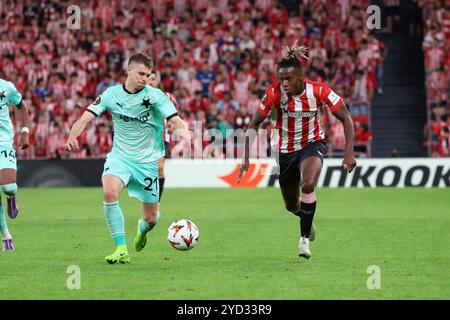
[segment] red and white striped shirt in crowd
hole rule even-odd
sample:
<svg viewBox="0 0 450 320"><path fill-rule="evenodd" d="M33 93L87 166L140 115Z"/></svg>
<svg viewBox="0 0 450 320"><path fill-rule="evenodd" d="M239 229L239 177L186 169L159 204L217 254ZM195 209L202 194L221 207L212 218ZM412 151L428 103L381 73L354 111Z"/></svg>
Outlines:
<svg viewBox="0 0 450 320"><path fill-rule="evenodd" d="M166 1L152 1L151 4L153 11L153 15L159 18L159 19L163 19L165 16L166 8L167 6Z"/></svg>
<svg viewBox="0 0 450 320"><path fill-rule="evenodd" d="M441 64L444 60L445 56L443 49L434 47L426 51L426 63L427 61L426 69L429 70L435 70L440 68Z"/></svg>
<svg viewBox="0 0 450 320"><path fill-rule="evenodd" d="M443 29L446 39L449 40L450 38L450 10L446 10L444 13L443 17L443 21L442 26L443 24Z"/></svg>
<svg viewBox="0 0 450 320"><path fill-rule="evenodd" d="M370 41L369 44L370 49L371 47L372 53L372 57L374 60L375 64L381 64L382 62L382 49L384 52L385 48L385 47L383 43L377 39L373 37Z"/></svg>
<svg viewBox="0 0 450 320"><path fill-rule="evenodd" d="M335 48L339 45L341 36L342 35L341 28L338 26L334 26L336 27L328 27L325 32L324 37L324 42L328 44L330 48Z"/></svg>
<svg viewBox="0 0 450 320"><path fill-rule="evenodd" d="M95 17L99 18L102 22L102 24L105 30L111 28L112 24L113 17L115 16L114 8L111 5L107 4L102 4L104 5L99 5L95 10Z"/></svg>
<svg viewBox="0 0 450 320"><path fill-rule="evenodd" d="M187 0L174 0L173 4L174 8L175 11L177 16L181 16L184 12L186 10L187 4Z"/></svg>
<svg viewBox="0 0 450 320"><path fill-rule="evenodd" d="M367 49L363 49L359 51L357 56L359 64L359 65L361 68L365 68L369 63L373 61L373 53L372 49L368 47Z"/></svg>
<svg viewBox="0 0 450 320"><path fill-rule="evenodd" d="M195 0L194 2L194 6L196 10L198 10L207 9L209 4L208 1L209 0Z"/></svg>
<svg viewBox="0 0 450 320"><path fill-rule="evenodd" d="M249 86L251 82L248 78L247 78L243 80L242 81L236 80L234 85L235 87L235 94L236 92L235 98L241 106L247 104L249 97Z"/></svg>
<svg viewBox="0 0 450 320"><path fill-rule="evenodd" d="M271 0L256 0L255 2L255 6L260 9L264 10L268 8L271 4Z"/></svg>
<svg viewBox="0 0 450 320"><path fill-rule="evenodd" d="M13 41L7 40L3 41L0 41L0 52L2 52L2 54L6 52L10 54L13 54L14 50L14 45Z"/></svg>
<svg viewBox="0 0 450 320"><path fill-rule="evenodd" d="M20 56L16 56L16 57L14 60L14 65L17 70L22 72L24 71L26 67L29 62L27 57L24 55ZM1 53L1 49L0 51Z"/></svg>
<svg viewBox="0 0 450 320"><path fill-rule="evenodd" d="M279 82L272 85L267 89L266 94L262 99L258 110L262 115L266 116L270 115L273 126L271 142L272 147L282 153L291 153L306 147L311 143L324 140L325 136L320 124L319 108L322 103L326 104L332 112L336 111L343 103L343 99L331 90L328 86L323 83L311 81L305 79L305 88L302 94L295 96L288 96L283 89Z"/></svg>
<svg viewBox="0 0 450 320"><path fill-rule="evenodd" d="M346 146L346 141L344 128L342 122L338 121L335 121L330 130L331 141L331 145L332 145L334 151L344 151Z"/></svg>
<svg viewBox="0 0 450 320"><path fill-rule="evenodd" d="M97 135L96 140L96 146L98 146L98 152L97 157L106 157L107 153L111 150L113 142L112 143L112 138L110 133L106 131L107 132L102 132Z"/></svg>
<svg viewBox="0 0 450 320"><path fill-rule="evenodd" d="M170 136L168 122L164 117L164 123L163 140L166 142L170 143ZM177 107L177 101L174 95L168 92L164 92L165 95L169 97L169 98L176 107Z"/></svg>
<svg viewBox="0 0 450 320"><path fill-rule="evenodd" d="M191 78L186 81L182 81L182 87L184 87L189 92L189 96L193 97L194 96L196 91L200 91L202 90L202 86L199 80L195 79L196 78Z"/></svg>

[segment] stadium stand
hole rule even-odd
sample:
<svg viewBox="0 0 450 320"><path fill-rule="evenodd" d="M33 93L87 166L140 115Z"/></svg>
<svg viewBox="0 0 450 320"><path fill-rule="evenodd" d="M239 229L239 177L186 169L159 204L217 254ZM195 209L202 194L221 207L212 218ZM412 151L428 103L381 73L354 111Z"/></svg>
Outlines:
<svg viewBox="0 0 450 320"><path fill-rule="evenodd" d="M383 94L374 96L371 102L374 111L371 116L373 133L372 152L372 157L427 157L427 150L421 144L423 132L427 117L425 108L426 102L424 63L423 59L421 35L417 35L412 39L409 34L409 26L412 22L417 30L417 18L414 14L414 0L408 1L397 1L393 0L389 2L391 8L387 8L382 4L388 1L376 1L380 5L382 18L392 16L390 28L383 28L376 34L390 50L384 62Z"/></svg>
<svg viewBox="0 0 450 320"><path fill-rule="evenodd" d="M429 156L434 157L450 157L450 109L449 105L450 89L450 74L449 70L450 62L450 1L445 1L421 1L420 4L422 11L423 24L424 28L423 49L425 61L426 86L428 122L424 130L424 136L423 143L428 149Z"/></svg>
<svg viewBox="0 0 450 320"><path fill-rule="evenodd" d="M103 158L111 146L112 127L110 114L99 116L80 138L81 152L68 154L62 148L69 129L80 114L106 87L123 82L127 59L135 51L145 52L154 58L162 90L170 92L177 98L180 115L187 120L192 130L194 121L202 121L204 128L216 128L223 131L229 128L241 128L245 129L265 90L275 78L274 71L275 63L281 59L281 46L297 40L310 48L309 61L305 63L308 79L327 82L347 102L355 123L357 156L364 157L371 155L371 101L373 96L382 92L378 86L377 69L381 61L382 43L370 34L365 26L366 11L369 1L312 0L308 1L233 0L209 1L205 0L139 1L79 1L81 16L80 29L69 27L67 9L69 1L24 1L8 0L0 3L0 18L5 22L0 27L0 78L13 81L30 107L33 124L30 149L25 151L18 150L18 157L24 159L47 158ZM343 136L342 125L323 108L321 117L328 141L328 156L342 156Z"/></svg>

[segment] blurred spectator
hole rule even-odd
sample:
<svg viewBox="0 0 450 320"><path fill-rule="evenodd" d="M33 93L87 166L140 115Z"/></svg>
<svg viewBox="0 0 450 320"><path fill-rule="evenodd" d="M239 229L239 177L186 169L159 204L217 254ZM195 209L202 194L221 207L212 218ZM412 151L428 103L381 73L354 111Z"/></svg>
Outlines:
<svg viewBox="0 0 450 320"><path fill-rule="evenodd" d="M423 4L421 0L408 0L408 15L409 23L408 21L409 34L410 38L420 38L422 35L422 6Z"/></svg>
<svg viewBox="0 0 450 320"><path fill-rule="evenodd" d="M217 107L219 111L220 114L225 115L228 113L228 109L233 109L236 111L240 110L239 109L239 105L237 101L233 98L230 91L225 91L227 92L224 92L223 98L218 101L217 103Z"/></svg>
<svg viewBox="0 0 450 320"><path fill-rule="evenodd" d="M419 1L410 5L416 14L415 20L420 14L423 19L423 33L425 34L422 46L424 51L426 80L425 80L427 101L429 118L424 130L424 138L423 145L427 147L429 155L433 157L448 157L448 124L447 126L449 109L448 104L450 96L450 76L449 72L450 58L450 7L448 2L436 1Z"/></svg>
<svg viewBox="0 0 450 320"><path fill-rule="evenodd" d="M354 150L359 154L365 156L369 155L368 154L370 143L372 139L372 133L369 129L369 127L367 123L362 123L359 125L360 129L356 131L355 138L355 145Z"/></svg>
<svg viewBox="0 0 450 320"><path fill-rule="evenodd" d="M334 83L346 99L353 95L353 100L368 109L375 85L382 86L382 61L387 52L382 43L369 35L365 29L365 10L369 1L287 1L267 0L245 1L189 1L185 0L153 1L149 6L140 0L112 1L80 1L82 30L67 30L64 9L57 1L43 2L9 0L6 5L0 5L0 16L6 19L0 26L0 77L12 81L29 101L33 115L33 155L17 154L28 157L65 157L55 145L48 149L48 140L57 142L79 116L81 111L108 87L121 83L125 79L127 59L132 52L141 51L154 57L156 69L161 78L161 89L173 92L180 104L180 112L191 125L195 119L204 119L206 126L222 129L241 126L239 118L246 109L252 115L269 85L276 80L275 66L281 56L281 47L296 40L309 46L310 60L302 62L311 80ZM418 0L418 4L425 12L424 17L428 22L424 44L431 66L441 66L429 73L432 95L444 100L443 85L449 77L445 62L449 60L444 39L449 34L443 26L448 16L443 6ZM79 139L82 151L68 155L75 158L104 156L111 137L111 115L107 113L93 122ZM435 36L440 42L439 48L432 47ZM357 59L370 62L366 65L356 63ZM262 125L270 129L268 120ZM99 150L100 139L104 148ZM364 38L369 45L362 44Z"/></svg>
<svg viewBox="0 0 450 320"><path fill-rule="evenodd" d="M194 114L201 110L205 111L208 110L209 104L209 100L205 97L203 96L201 91L196 91L195 94L194 98L189 102L188 106L188 110L190 113Z"/></svg>
<svg viewBox="0 0 450 320"><path fill-rule="evenodd" d="M47 139L49 135L50 131L50 122L48 117L47 117L45 112L41 112L38 116L37 124L34 126L33 139L35 142L35 151L36 157L43 157L47 156Z"/></svg>
<svg viewBox="0 0 450 320"><path fill-rule="evenodd" d="M218 117L219 113L217 109L216 103L211 103L211 104L207 111L205 119L206 121L206 126L208 129L213 128L218 128L218 121L219 121Z"/></svg>
<svg viewBox="0 0 450 320"><path fill-rule="evenodd" d="M184 81L182 81L182 86L187 89L188 92L190 97L192 97L199 91L201 95L203 87L202 84L199 80L195 78L195 73L196 73L195 69L189 69L188 74L188 80Z"/></svg>
<svg viewBox="0 0 450 320"><path fill-rule="evenodd" d="M35 94L39 99L43 101L46 96L50 95L50 88L46 85L44 80L43 79L39 79L37 82L37 84L35 90Z"/></svg>
<svg viewBox="0 0 450 320"><path fill-rule="evenodd" d="M252 115L248 112L246 107L244 106L242 107L241 107L238 113L234 119L234 128L239 129L247 129L248 126L251 120Z"/></svg>
<svg viewBox="0 0 450 320"><path fill-rule="evenodd" d="M353 85L352 102L356 104L360 104L365 102L368 101L367 82L367 78L363 70L360 69L355 71L355 79Z"/></svg>
<svg viewBox="0 0 450 320"><path fill-rule="evenodd" d="M65 135L60 125L55 123L50 134L47 140L46 147L46 156L47 158L56 159L61 159L65 158L65 152L64 148L65 140Z"/></svg>
<svg viewBox="0 0 450 320"><path fill-rule="evenodd" d="M333 124L331 125L330 134L331 150L330 154L333 156L340 156L344 154L345 152L345 146L346 144L344 131L343 124L339 120L335 120Z"/></svg>
<svg viewBox="0 0 450 320"><path fill-rule="evenodd" d="M400 21L400 0L384 0L386 16L387 16L386 21L386 32L390 34L393 33L395 27L396 28L397 27Z"/></svg>
<svg viewBox="0 0 450 320"><path fill-rule="evenodd" d="M380 41L371 35L368 35L368 43L371 50L373 62L375 66L376 78L376 86L378 94L383 94L383 78L384 72L383 63L388 53L388 48L384 46L384 44Z"/></svg>
<svg viewBox="0 0 450 320"><path fill-rule="evenodd" d="M108 126L104 123L103 122L99 124L98 129L98 134L96 140L94 157L99 158L105 158L108 152L111 150L112 146L112 138L110 134Z"/></svg>
<svg viewBox="0 0 450 320"><path fill-rule="evenodd" d="M201 69L197 72L196 77L200 82L202 87L201 92L202 96L207 97L209 96L209 92L211 83L215 80L215 75L214 71L212 71L208 63L204 62L201 66Z"/></svg>
<svg viewBox="0 0 450 320"><path fill-rule="evenodd" d="M251 80L251 78L246 77L246 76L243 71L238 70L236 79L234 83L234 92L236 93L234 96L239 105L246 105L248 101L249 97L249 88Z"/></svg>
<svg viewBox="0 0 450 320"><path fill-rule="evenodd" d="M225 80L225 78L222 73L218 73L216 76L215 80L211 83L211 95L212 99L216 101L222 99L225 91L230 91L230 88L228 84Z"/></svg>
<svg viewBox="0 0 450 320"><path fill-rule="evenodd" d="M247 104L247 108L249 113L252 115L255 113L260 104L260 102L264 94L259 95L259 92L257 91L251 91L249 97L249 101Z"/></svg>

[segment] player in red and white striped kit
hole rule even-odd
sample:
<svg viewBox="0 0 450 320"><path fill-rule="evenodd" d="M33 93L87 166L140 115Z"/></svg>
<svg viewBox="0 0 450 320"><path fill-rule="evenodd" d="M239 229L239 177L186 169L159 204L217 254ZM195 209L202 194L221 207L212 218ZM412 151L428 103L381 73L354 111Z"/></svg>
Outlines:
<svg viewBox="0 0 450 320"><path fill-rule="evenodd" d="M170 144L170 133L169 122L164 118L164 128L163 137L165 149L165 156L158 160L158 166L159 188L159 199L161 203L161 199L164 187L165 179L165 174L164 170L165 166L165 158L169 158L170 156L169 148ZM149 79L148 84L155 88L159 88L159 82L155 71L152 71ZM169 98L178 109L178 104L175 97L169 92L164 92Z"/></svg>
<svg viewBox="0 0 450 320"><path fill-rule="evenodd" d="M250 124L246 133L244 158L240 170L238 181L249 168L249 148L257 130L266 117L270 116L274 127L272 135L272 148L278 154L279 181L286 209L296 215L300 217L300 227L299 256L307 258L311 257L309 246L309 241L314 239L315 231L312 224L316 206L316 200L315 187L322 168L324 154L326 149L324 132L320 126L318 107L323 103L329 108L335 117L342 121L344 127L346 142L345 154L342 166L347 172L351 172L357 164L353 153L354 135L353 122L342 98L336 94L326 84L305 80L300 58L306 58L306 48L295 44L291 47L284 47L282 61L277 65L279 81L268 88Z"/></svg>

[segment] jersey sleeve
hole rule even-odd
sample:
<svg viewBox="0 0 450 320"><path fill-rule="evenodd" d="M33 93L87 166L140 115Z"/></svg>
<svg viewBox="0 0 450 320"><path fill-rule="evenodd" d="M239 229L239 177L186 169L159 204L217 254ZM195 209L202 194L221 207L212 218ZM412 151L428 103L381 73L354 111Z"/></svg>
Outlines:
<svg viewBox="0 0 450 320"><path fill-rule="evenodd" d="M326 85L324 84L321 89L320 96L321 101L325 102L325 103L329 108L332 112L333 112L339 109L343 103L343 98L338 95Z"/></svg>
<svg viewBox="0 0 450 320"><path fill-rule="evenodd" d="M13 83L9 82L9 86L5 94L10 103L11 103L15 106L18 106L22 101L22 96L18 90L16 88Z"/></svg>
<svg viewBox="0 0 450 320"><path fill-rule="evenodd" d="M102 113L107 110L110 110L110 90L108 87L103 93L98 96L94 102L87 107L86 111L90 112L96 116L98 116Z"/></svg>
<svg viewBox="0 0 450 320"><path fill-rule="evenodd" d="M165 92L165 95L167 95L173 104L176 106L178 102L177 101L174 95L168 92Z"/></svg>
<svg viewBox="0 0 450 320"><path fill-rule="evenodd" d="M272 107L273 107L275 103L275 98L274 89L271 85L267 90L264 96L261 100L258 109L260 113L264 116L268 116Z"/></svg>
<svg viewBox="0 0 450 320"><path fill-rule="evenodd" d="M155 102L155 106L160 113L168 120L173 117L177 115L178 115L177 110L174 104L168 96L164 94L161 90L157 89L154 92L156 100Z"/></svg>

